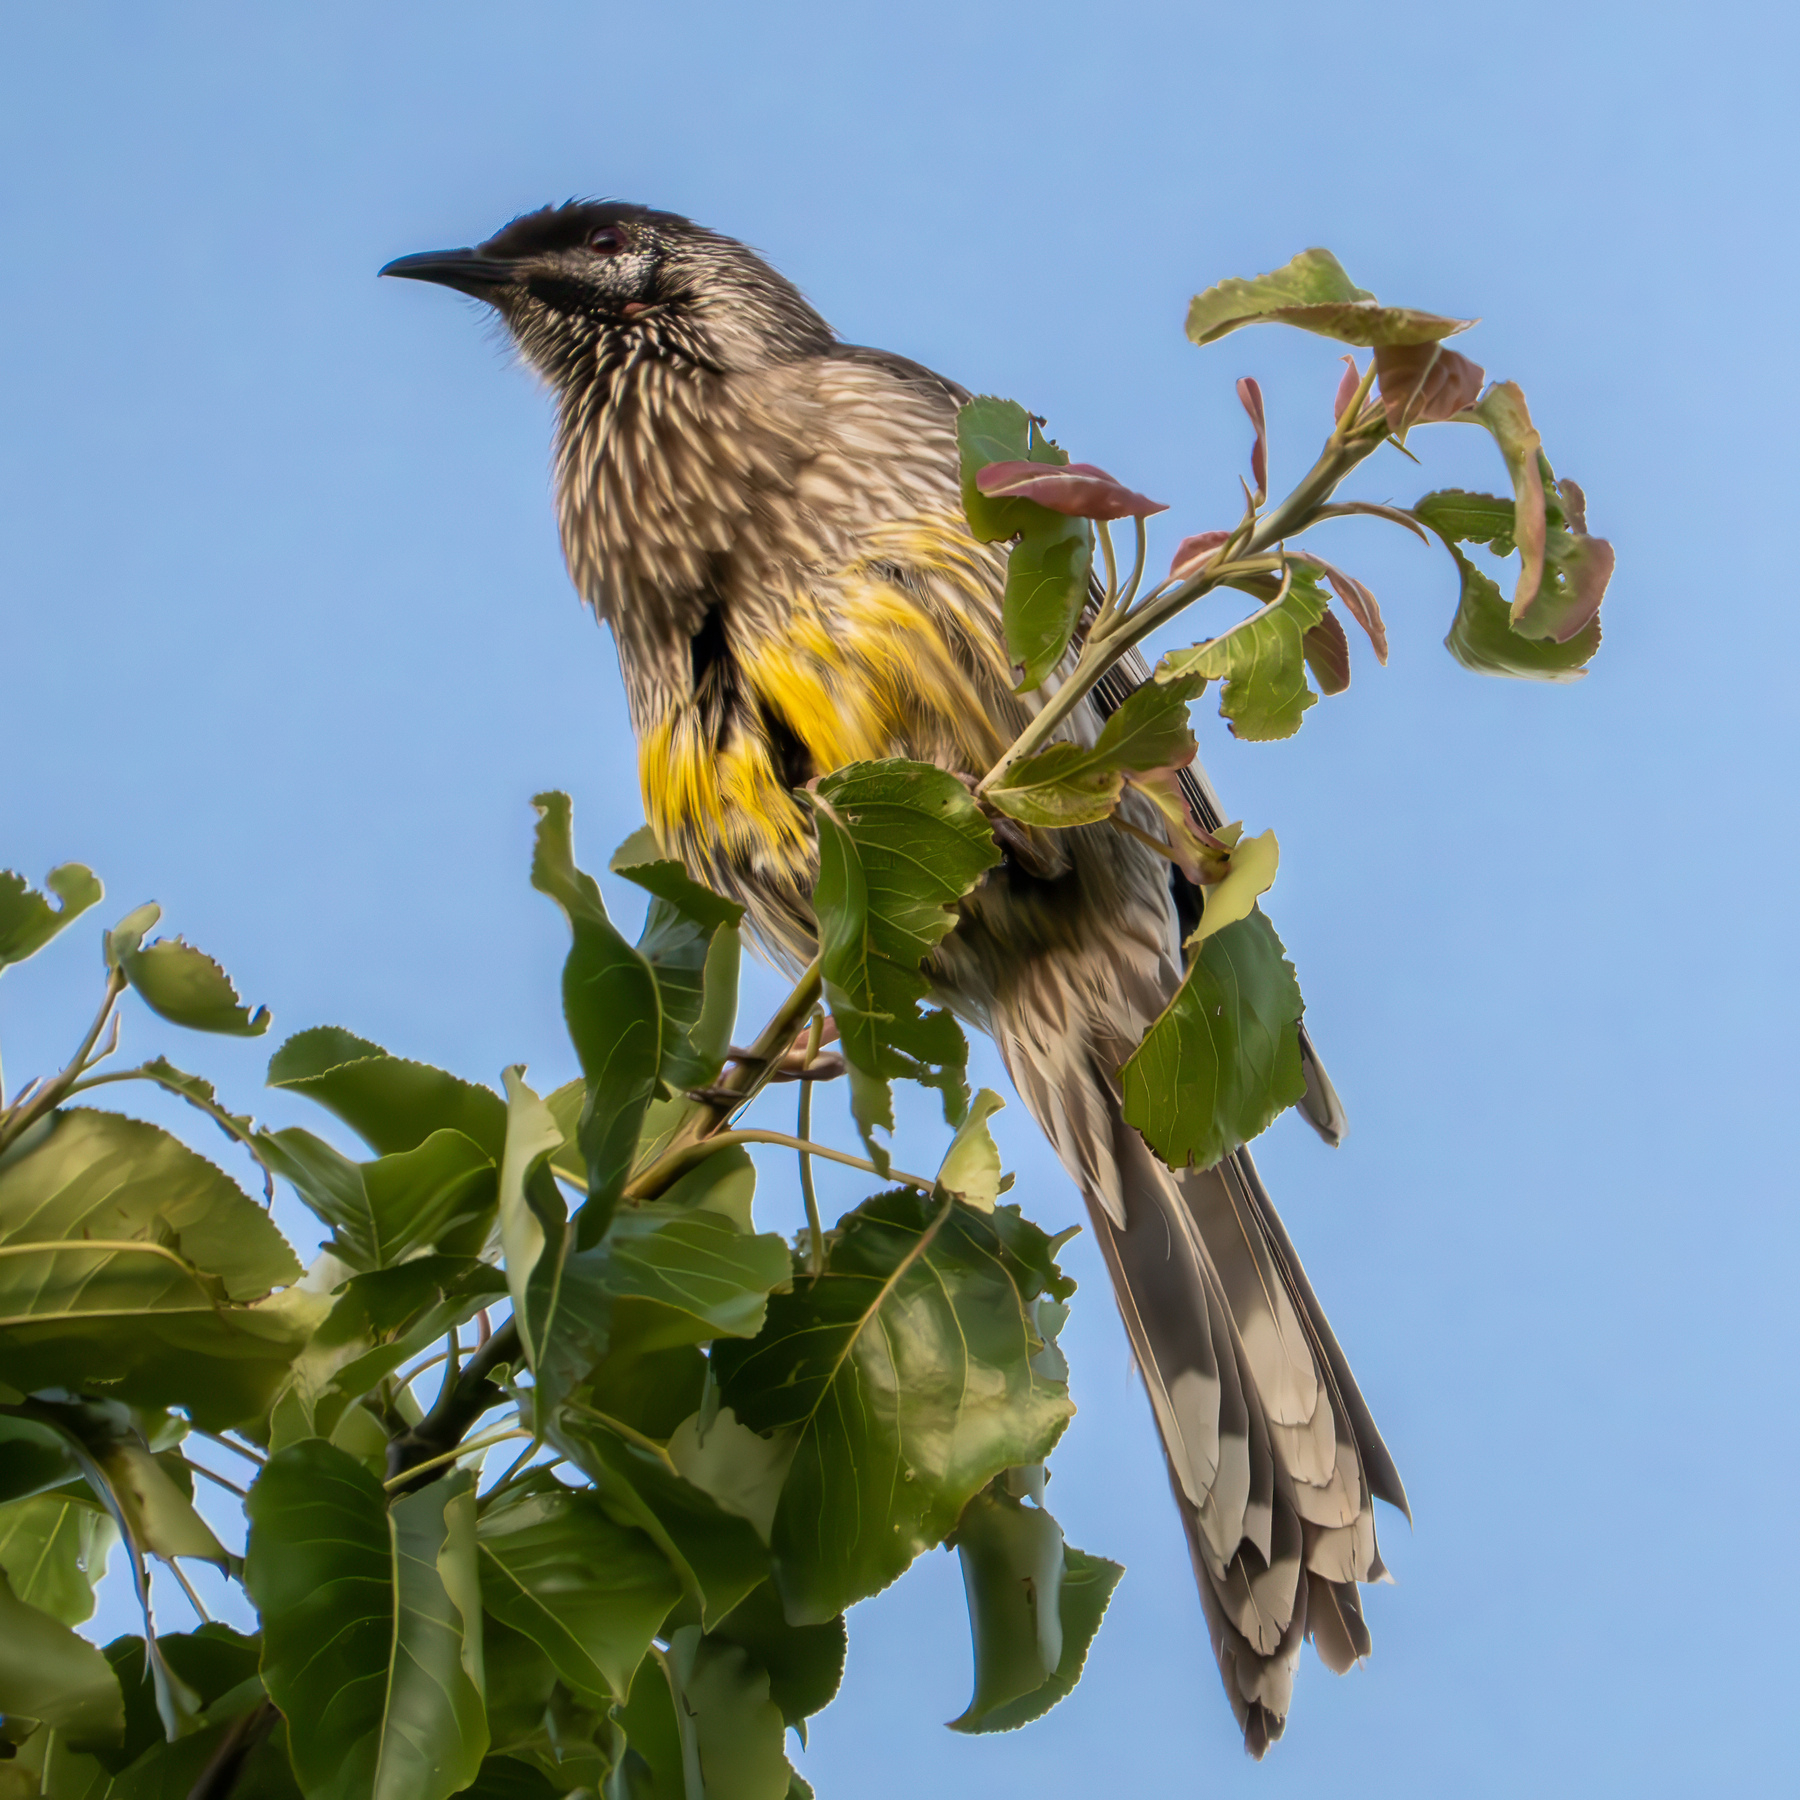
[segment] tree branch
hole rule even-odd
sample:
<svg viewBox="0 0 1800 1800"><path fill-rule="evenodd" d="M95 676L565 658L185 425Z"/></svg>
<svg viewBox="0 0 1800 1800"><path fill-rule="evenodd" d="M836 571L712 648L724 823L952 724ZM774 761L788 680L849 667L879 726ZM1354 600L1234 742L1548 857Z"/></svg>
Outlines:
<svg viewBox="0 0 1800 1800"><path fill-rule="evenodd" d="M390 1439L387 1455L388 1479L396 1495L417 1490L443 1474L450 1465L436 1460L452 1453L482 1414L506 1402L508 1395L488 1376L499 1366L518 1362L523 1357L516 1321L508 1319L470 1357L453 1384L448 1384L424 1419ZM410 1482L400 1483L399 1478L429 1461L436 1465Z"/></svg>

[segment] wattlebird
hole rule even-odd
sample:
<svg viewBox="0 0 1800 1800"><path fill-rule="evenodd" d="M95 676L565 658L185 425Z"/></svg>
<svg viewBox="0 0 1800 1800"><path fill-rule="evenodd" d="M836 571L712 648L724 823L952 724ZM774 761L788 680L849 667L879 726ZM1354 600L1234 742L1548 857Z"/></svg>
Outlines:
<svg viewBox="0 0 1800 1800"><path fill-rule="evenodd" d="M667 853L746 906L749 924L776 959L797 967L813 956L816 848L802 785L857 760L908 757L979 776L1011 745L1037 701L1016 693L1000 624L1006 548L975 541L962 514L956 425L965 390L900 356L842 342L796 288L745 246L672 214L629 204L579 202L526 214L477 247L401 257L381 272L452 287L490 305L556 400L555 487L561 538L573 584L614 633L637 742L646 817ZM974 893L929 969L937 997L993 1036L1020 1093L1084 1196L1153 1406L1225 1690L1255 1755L1283 1730L1303 1637L1340 1672L1370 1650L1357 1585L1382 1577L1371 1503L1407 1504L1398 1475L1279 1218L1243 1149L1206 1171L1171 1172L1122 1118L1118 1070L1181 983L1181 934L1199 909L1181 874L1134 837L1099 826L1054 834L1050 850L1012 856ZM1064 730L1089 739L1146 671L1135 655L1116 668ZM1341 1128L1335 1100L1309 1049L1307 1113L1329 1138ZM1218 825L1217 806L1196 770L1190 795L1203 824Z"/></svg>

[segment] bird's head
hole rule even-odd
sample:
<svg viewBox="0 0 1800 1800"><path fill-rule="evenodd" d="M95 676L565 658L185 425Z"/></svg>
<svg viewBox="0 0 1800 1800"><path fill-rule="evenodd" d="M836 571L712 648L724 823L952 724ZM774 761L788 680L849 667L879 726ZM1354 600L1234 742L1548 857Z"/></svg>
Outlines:
<svg viewBox="0 0 1800 1800"><path fill-rule="evenodd" d="M619 365L630 348L719 370L752 369L816 352L833 340L830 329L793 286L745 246L673 214L619 202L574 201L523 215L474 248L426 252L391 261L379 273L445 285L492 305L529 363L559 389Z"/></svg>

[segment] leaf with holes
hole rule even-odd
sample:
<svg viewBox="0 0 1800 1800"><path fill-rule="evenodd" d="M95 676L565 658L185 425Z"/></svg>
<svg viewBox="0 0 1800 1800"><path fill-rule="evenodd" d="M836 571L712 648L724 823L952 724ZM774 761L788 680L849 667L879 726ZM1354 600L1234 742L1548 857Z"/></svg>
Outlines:
<svg viewBox="0 0 1800 1800"><path fill-rule="evenodd" d="M1475 673L1564 682L1580 679L1601 641L1601 623L1596 612L1568 641L1524 636L1514 626L1511 612L1496 583L1459 550L1459 544L1477 544L1502 557L1515 549L1516 503L1496 496L1445 489L1422 496L1412 514L1440 537L1456 564L1460 580L1459 605L1445 644L1454 658ZM1610 569L1611 547L1585 536L1584 507L1580 490L1570 481L1545 489L1545 580L1555 581L1559 565L1566 571L1571 552L1579 559L1603 554Z"/></svg>
<svg viewBox="0 0 1800 1800"><path fill-rule="evenodd" d="M944 1540L971 1496L1005 1467L1042 1460L1073 1412L1065 1381L1033 1366L1044 1343L1033 1310L1039 1295L1066 1296L1073 1286L1055 1266L1053 1242L1009 1205L989 1213L908 1191L877 1196L847 1215L831 1245L826 1274L771 1300L765 1331L752 1344L720 1343L713 1352L723 1398L741 1423L761 1432L794 1431L798 1442L771 1528L777 1578L790 1620L821 1623L892 1582L921 1551Z"/></svg>
<svg viewBox="0 0 1800 1800"><path fill-rule="evenodd" d="M1597 616L1567 642L1522 637L1512 626L1509 607L1496 584L1453 545L1447 545L1459 571L1460 582L1459 602L1445 645L1454 659L1475 673L1515 678L1567 683L1583 678L1601 640L1601 623Z"/></svg>

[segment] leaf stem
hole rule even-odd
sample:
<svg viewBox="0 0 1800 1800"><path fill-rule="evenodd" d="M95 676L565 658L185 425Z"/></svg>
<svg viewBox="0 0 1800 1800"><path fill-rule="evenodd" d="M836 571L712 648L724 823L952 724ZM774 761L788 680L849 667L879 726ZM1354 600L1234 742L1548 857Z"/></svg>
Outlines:
<svg viewBox="0 0 1800 1800"><path fill-rule="evenodd" d="M103 1085L134 1080L144 1080L175 1094L213 1120L227 1136L238 1142L257 1164L262 1174L266 1201L272 1205L274 1198L274 1172L257 1143L255 1133L246 1130L242 1124L215 1102L205 1099L181 1084L171 1080L152 1065L146 1064L138 1067L85 1078L74 1083L68 1091L69 1095L88 1091Z"/></svg>
<svg viewBox="0 0 1800 1800"><path fill-rule="evenodd" d="M654 1456L673 1472L680 1473L666 1447L626 1423L582 1402L571 1400L566 1403L570 1409L592 1419L624 1440Z"/></svg>
<svg viewBox="0 0 1800 1800"><path fill-rule="evenodd" d="M878 1177L928 1193L936 1188L932 1180L891 1168L884 1172L869 1160L784 1133L762 1129L734 1129L719 1132L664 1155L626 1194L633 1198L654 1198L719 1149L736 1146L765 1145L791 1149L873 1174ZM650 1187L650 1177L656 1177L657 1186Z"/></svg>
<svg viewBox="0 0 1800 1800"><path fill-rule="evenodd" d="M181 1587L184 1594L202 1624L212 1623L211 1617L188 1578L174 1557L164 1557L163 1561Z"/></svg>
<svg viewBox="0 0 1800 1800"><path fill-rule="evenodd" d="M6 1112L0 1114L0 1150L4 1149L40 1118L60 1104L87 1069L113 1053L117 1046L119 1022L112 1011L128 984L122 971L114 967L109 972L102 1003L89 1029L72 1059L59 1074L46 1082L29 1086ZM113 1028L110 1043L97 1055L93 1054L110 1017Z"/></svg>
<svg viewBox="0 0 1800 1800"><path fill-rule="evenodd" d="M809 1233L809 1265L814 1278L824 1272L824 1236L813 1176L810 1151L802 1150L798 1154L799 1174ZM803 1141L810 1140L813 1083L803 1079L799 1084L796 1135ZM809 1026L802 1065L802 1074L810 1067L818 1052L823 1030L824 1017L822 1009L815 1006Z"/></svg>
<svg viewBox="0 0 1800 1800"><path fill-rule="evenodd" d="M1335 431L1311 470L1283 501L1256 521L1247 516L1216 556L1190 579L1168 591L1155 590L1134 608L1109 617L1104 607L1083 642L1075 667L976 787L978 798L1015 762L1043 746L1122 655L1171 618L1215 588L1236 583L1243 576L1270 572L1284 564L1279 545L1314 523L1342 479L1388 436L1385 418L1378 416L1347 431Z"/></svg>
<svg viewBox="0 0 1800 1800"><path fill-rule="evenodd" d="M1120 588L1116 555L1108 520L1095 521L1106 570L1106 585L1098 617L1103 621L1112 615L1120 603Z"/></svg>
<svg viewBox="0 0 1800 1800"><path fill-rule="evenodd" d="M1147 522L1143 516L1134 516L1135 554L1133 567L1120 601L1121 609L1128 609L1135 599L1146 567L1147 551Z"/></svg>
<svg viewBox="0 0 1800 1800"><path fill-rule="evenodd" d="M220 1475L205 1465L184 1456L183 1461L190 1470L235 1495L241 1500L248 1500L248 1491L243 1487Z"/></svg>
<svg viewBox="0 0 1800 1800"><path fill-rule="evenodd" d="M520 1426L496 1431L455 1445L451 1449L417 1463L384 1481L383 1487L390 1490L408 1482L419 1474L493 1447L499 1443L524 1437L529 1439L535 1435Z"/></svg>
<svg viewBox="0 0 1800 1800"><path fill-rule="evenodd" d="M266 1456L250 1447L238 1443L222 1435L197 1426L191 1428L195 1435L201 1436L245 1458L260 1467L267 1462Z"/></svg>
<svg viewBox="0 0 1800 1800"><path fill-rule="evenodd" d="M1178 861L1173 848L1166 840L1158 838L1115 812L1109 815L1107 822L1120 831L1136 839L1170 862Z"/></svg>
<svg viewBox="0 0 1800 1800"><path fill-rule="evenodd" d="M821 958L816 955L746 1053L737 1059L708 1097L694 1101L694 1109L672 1135L662 1154L640 1172L625 1186L625 1199L654 1198L710 1151L689 1155L696 1144L716 1140L728 1119L749 1104L770 1080L814 1006L818 1004L822 988Z"/></svg>

